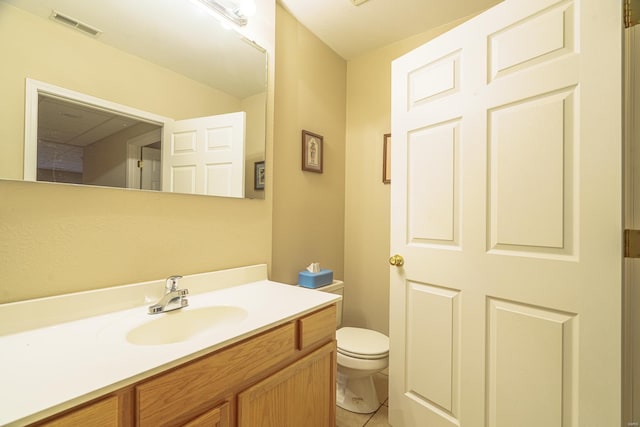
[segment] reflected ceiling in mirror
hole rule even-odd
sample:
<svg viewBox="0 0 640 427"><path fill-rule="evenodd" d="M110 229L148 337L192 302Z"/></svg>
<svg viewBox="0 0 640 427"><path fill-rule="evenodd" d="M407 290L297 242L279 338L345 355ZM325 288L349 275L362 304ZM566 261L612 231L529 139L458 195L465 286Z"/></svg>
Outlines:
<svg viewBox="0 0 640 427"><path fill-rule="evenodd" d="M80 0L0 0L1 13L10 5L28 12L32 18L24 18L14 26L26 36L15 35L18 42L8 53L18 52L16 75L11 75L14 86L20 77L23 88L25 79L32 78L176 120L241 111L246 111L245 185L247 197L263 198L264 191L254 191L254 163L264 160L266 110L266 52L254 43L223 27L199 2L186 0L111 0L107 2L88 2ZM95 36L88 35L53 20L54 11L99 33ZM42 38L42 52L31 52L42 60L26 60L24 50L30 50L28 43L35 43ZM2 28L15 12L0 20L0 37ZM114 54L99 45L113 47L124 53ZM98 60L92 60L90 53L105 51ZM9 171L0 177L14 179L17 173ZM25 24L40 26L32 32ZM6 135L19 134L17 130L9 129ZM148 75L144 67L156 67ZM61 45L52 49L53 40ZM137 57L127 62L126 55ZM199 90L203 84L209 88Z"/></svg>

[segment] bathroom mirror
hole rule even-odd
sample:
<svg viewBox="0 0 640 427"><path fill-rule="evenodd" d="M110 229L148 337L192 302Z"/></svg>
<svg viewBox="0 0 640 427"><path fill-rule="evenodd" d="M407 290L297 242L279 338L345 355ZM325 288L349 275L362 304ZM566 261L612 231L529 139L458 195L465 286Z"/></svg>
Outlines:
<svg viewBox="0 0 640 427"><path fill-rule="evenodd" d="M111 0L107 2L89 2L81 0L0 0L0 36L6 41L0 49L4 64L0 91L7 94L0 107L4 117L0 123L0 159L0 179L29 179L29 169L37 170L37 158L40 157L39 179L53 181L52 175L78 182L78 159L88 158L106 169L106 160L125 170L124 163L131 165L130 152L136 151L119 141L116 161L101 148L118 133L141 147L158 148L158 134L162 135L162 123L144 117L157 117L178 122L197 118L242 113L244 120L242 167L243 195L250 198L264 198L264 190L255 186L255 163L265 161L267 62L265 50L234 31L224 28L216 17L196 0ZM94 109L80 101L42 92L29 107L29 79L88 98L105 101L109 106L123 106L126 112L98 106ZM166 186L135 187L132 171L128 169L126 179L118 171L117 185L93 179L95 185L166 190ZM33 157L24 145L34 121L38 123L37 145L39 153ZM84 149L74 145L74 139L94 149L83 154ZM224 168L210 168L210 176L224 174ZM70 158L54 162L68 150ZM132 119L127 112L144 112Z"/></svg>

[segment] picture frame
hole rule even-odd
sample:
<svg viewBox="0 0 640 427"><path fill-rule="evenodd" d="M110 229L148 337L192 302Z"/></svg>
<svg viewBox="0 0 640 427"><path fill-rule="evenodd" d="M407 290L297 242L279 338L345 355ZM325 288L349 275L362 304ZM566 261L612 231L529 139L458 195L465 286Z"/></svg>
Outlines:
<svg viewBox="0 0 640 427"><path fill-rule="evenodd" d="M384 184L391 184L391 133L386 133L388 134L384 134L383 145L383 169L382 180Z"/></svg>
<svg viewBox="0 0 640 427"><path fill-rule="evenodd" d="M317 173L323 173L323 136L304 130L302 130L302 170Z"/></svg>
<svg viewBox="0 0 640 427"><path fill-rule="evenodd" d="M264 190L265 186L265 161L254 162L254 190Z"/></svg>

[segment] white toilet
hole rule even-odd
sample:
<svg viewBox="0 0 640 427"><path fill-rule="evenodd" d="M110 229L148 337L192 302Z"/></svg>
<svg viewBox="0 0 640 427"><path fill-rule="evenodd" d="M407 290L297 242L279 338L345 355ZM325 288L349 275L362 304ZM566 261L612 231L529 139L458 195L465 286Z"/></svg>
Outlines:
<svg viewBox="0 0 640 427"><path fill-rule="evenodd" d="M337 367L338 375L336 399L338 406L347 410L358 413L371 413L376 411L380 405L373 380L373 376L388 366L389 340L387 336L381 333L368 329L349 327L340 327L342 320L342 300L337 305L337 330L336 334L337 340ZM343 295L344 285L342 281L335 281L330 285L318 289L318 290Z"/></svg>

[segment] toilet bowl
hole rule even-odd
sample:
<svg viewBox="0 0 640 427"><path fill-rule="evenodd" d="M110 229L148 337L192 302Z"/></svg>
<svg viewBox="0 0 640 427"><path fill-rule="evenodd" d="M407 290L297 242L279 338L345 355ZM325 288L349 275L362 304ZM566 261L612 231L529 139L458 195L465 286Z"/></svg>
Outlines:
<svg viewBox="0 0 640 427"><path fill-rule="evenodd" d="M360 328L344 327L337 330L336 334L337 342L337 369L338 373L336 399L337 406L356 413L371 413L376 411L380 405L377 394L373 376L388 366L388 356L389 344L388 337L376 331Z"/></svg>
<svg viewBox="0 0 640 427"><path fill-rule="evenodd" d="M389 338L383 334L369 329L350 327L340 327L342 322L342 301L338 301L337 306L336 333L337 343L337 377L336 404L343 409L358 413L371 413L376 411L380 406L373 377L377 373L388 367ZM334 280L332 284L316 290L343 295L344 285L342 281Z"/></svg>

